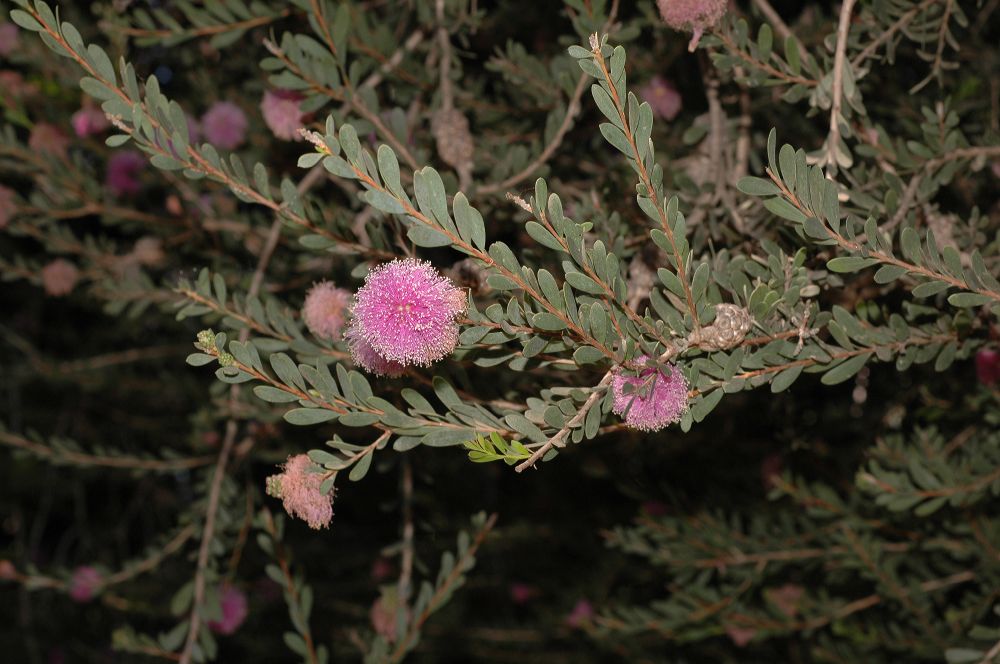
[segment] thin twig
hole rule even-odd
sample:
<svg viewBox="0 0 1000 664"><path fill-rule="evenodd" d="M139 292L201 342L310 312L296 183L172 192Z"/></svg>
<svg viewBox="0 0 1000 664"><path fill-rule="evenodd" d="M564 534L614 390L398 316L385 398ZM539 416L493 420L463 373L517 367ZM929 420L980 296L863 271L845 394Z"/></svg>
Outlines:
<svg viewBox="0 0 1000 664"><path fill-rule="evenodd" d="M519 473L533 466L550 450L554 447L561 447L565 445L564 440L572 430L579 426L585 419L590 410L596 405L610 385L614 377L613 371L608 371L594 389L574 416L555 434L551 437L525 461L516 466L515 470Z"/></svg>
<svg viewBox="0 0 1000 664"><path fill-rule="evenodd" d="M827 162L835 172L838 165L837 155L840 141L840 120L843 96L843 82L847 43L851 14L857 0L844 0L840 14L834 60L832 91L833 95L831 109L829 133L827 141Z"/></svg>

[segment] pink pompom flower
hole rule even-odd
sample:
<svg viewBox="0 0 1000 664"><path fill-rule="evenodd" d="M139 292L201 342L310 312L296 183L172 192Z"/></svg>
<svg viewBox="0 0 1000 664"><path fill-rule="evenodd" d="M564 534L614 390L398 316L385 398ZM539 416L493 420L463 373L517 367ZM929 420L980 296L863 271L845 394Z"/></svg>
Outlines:
<svg viewBox="0 0 1000 664"><path fill-rule="evenodd" d="M98 570L90 566L80 566L75 569L69 583L69 595L72 600L79 603L88 603L98 594L104 579Z"/></svg>
<svg viewBox="0 0 1000 664"><path fill-rule="evenodd" d="M352 295L349 291L336 287L332 282L324 281L314 285L307 293L302 310L302 317L307 327L313 335L319 338L333 341L338 340L347 317L350 300Z"/></svg>
<svg viewBox="0 0 1000 664"><path fill-rule="evenodd" d="M348 346L355 364L368 372L378 376L384 376L392 378L397 378L405 373L405 366L398 362L386 359L361 335L357 328L352 325L344 332L344 337L348 342Z"/></svg>
<svg viewBox="0 0 1000 664"><path fill-rule="evenodd" d="M655 113L667 121L673 120L678 115L682 108L682 99L672 82L656 74L644 87L640 88L640 95L644 101L648 102Z"/></svg>
<svg viewBox="0 0 1000 664"><path fill-rule="evenodd" d="M666 24L675 30L693 33L689 46L689 51L694 51L705 30L712 27L720 21L727 9L728 0L657 0L660 13Z"/></svg>
<svg viewBox="0 0 1000 664"><path fill-rule="evenodd" d="M74 264L64 259L60 258L52 261L43 267L41 271L42 284L46 294L55 297L67 296L73 290L79 278L79 272Z"/></svg>
<svg viewBox="0 0 1000 664"><path fill-rule="evenodd" d="M328 526L332 518L333 488L325 495L320 490L325 474L315 471L320 469L305 453L288 458L282 473L267 478L266 490L269 495L282 499L284 507L290 515L305 520L312 529L320 529Z"/></svg>
<svg viewBox="0 0 1000 664"><path fill-rule="evenodd" d="M657 431L679 420L687 409L688 403L688 384L681 371L674 365L669 365L669 373L650 365L648 356L641 355L636 358L636 363L646 365L638 376L625 373L619 368L612 379L613 405L613 412L619 415L624 415L626 426L644 431Z"/></svg>
<svg viewBox="0 0 1000 664"><path fill-rule="evenodd" d="M1000 379L1000 352L990 349L980 349L975 356L975 364L977 376L980 383L989 387L997 384Z"/></svg>
<svg viewBox="0 0 1000 664"><path fill-rule="evenodd" d="M75 132L78 137L83 138L104 132L111 125L105 114L101 109L91 105L86 105L75 113L71 119L71 123Z"/></svg>
<svg viewBox="0 0 1000 664"><path fill-rule="evenodd" d="M278 89L266 91L260 105L263 117L266 124L276 137L285 140L303 140L298 131L303 125L303 113L300 108L300 104L304 97L296 91Z"/></svg>
<svg viewBox="0 0 1000 664"><path fill-rule="evenodd" d="M201 118L201 127L207 141L219 148L226 150L234 150L244 142L248 123L248 119L240 107L233 103L225 101L221 101L213 104Z"/></svg>
<svg viewBox="0 0 1000 664"><path fill-rule="evenodd" d="M369 272L364 285L356 294L353 309L353 328L383 358L398 362L404 366L413 364L427 366L451 353L458 343L459 327L456 318L464 312L466 307L465 293L437 271L429 262L412 259L399 259L378 266Z"/></svg>
<svg viewBox="0 0 1000 664"><path fill-rule="evenodd" d="M106 183L110 190L118 197L137 194L141 188L141 183L137 177L139 173L146 166L146 160L140 152L132 150L113 153L107 164Z"/></svg>
<svg viewBox="0 0 1000 664"><path fill-rule="evenodd" d="M4 228L13 216L16 210L15 197L15 191L0 184L0 229Z"/></svg>
<svg viewBox="0 0 1000 664"><path fill-rule="evenodd" d="M239 589L227 583L222 586L219 591L220 604L222 615L219 620L210 620L205 623L214 632L225 635L233 634L245 620L248 614L248 602L245 593Z"/></svg>

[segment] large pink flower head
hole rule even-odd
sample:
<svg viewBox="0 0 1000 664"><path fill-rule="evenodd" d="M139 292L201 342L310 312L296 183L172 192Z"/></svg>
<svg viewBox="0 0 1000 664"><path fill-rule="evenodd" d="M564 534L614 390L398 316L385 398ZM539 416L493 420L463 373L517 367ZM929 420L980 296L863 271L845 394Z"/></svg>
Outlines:
<svg viewBox="0 0 1000 664"><path fill-rule="evenodd" d="M13 216L16 209L15 198L15 191L0 184L0 229L4 228Z"/></svg>
<svg viewBox="0 0 1000 664"><path fill-rule="evenodd" d="M466 294L437 271L429 262L412 259L398 259L372 269L366 278L365 284L356 294L353 309L353 326L380 356L404 365L413 364L427 366L451 353L458 343L459 327L455 319L466 310Z"/></svg>
<svg viewBox="0 0 1000 664"><path fill-rule="evenodd" d="M229 584L224 584L219 590L220 603L222 614L220 620L207 620L207 625L212 631L220 634L229 635L235 632L244 621L248 613L248 605L247 598L244 592Z"/></svg>
<svg viewBox="0 0 1000 664"><path fill-rule="evenodd" d="M655 113L666 120L672 120L678 115L682 108L682 99L672 82L656 74L644 87L640 88L640 95L644 101L648 102Z"/></svg>
<svg viewBox="0 0 1000 664"><path fill-rule="evenodd" d="M240 107L230 101L215 102L201 118L201 127L207 141L219 148L226 150L234 150L244 142L246 131L248 127L248 119Z"/></svg>
<svg viewBox="0 0 1000 664"><path fill-rule="evenodd" d="M649 364L647 356L641 355L636 358L636 363L646 365L637 377L617 370L612 382L613 402L613 412L625 416L625 422L629 427L645 431L657 431L679 420L688 407L688 384L681 371L671 364L669 374Z"/></svg>
<svg viewBox="0 0 1000 664"><path fill-rule="evenodd" d="M324 495L320 490L324 477L323 473L313 472L319 468L305 453L288 458L281 474L268 477L266 483L266 490L269 495L282 499L284 507L290 515L306 521L311 528L316 529L327 527L332 519L333 490Z"/></svg>
<svg viewBox="0 0 1000 664"><path fill-rule="evenodd" d="M668 26L679 31L694 32L688 50L694 51L700 38L706 29L710 28L720 21L727 9L728 0L657 0L661 16Z"/></svg>
<svg viewBox="0 0 1000 664"><path fill-rule="evenodd" d="M307 294L302 309L302 317L307 327L316 337L329 340L338 340L347 316L351 295L349 291L336 287L332 282L324 281L314 285Z"/></svg>
<svg viewBox="0 0 1000 664"><path fill-rule="evenodd" d="M300 104L304 97L298 92L278 89L265 91L260 107L266 124L276 137L286 140L303 140L298 131L303 125L303 113L300 108Z"/></svg>
<svg viewBox="0 0 1000 664"><path fill-rule="evenodd" d="M99 571L92 567L88 566L80 566L75 569L69 583L69 596L75 601L79 603L85 603L91 601L98 593L103 581L102 576Z"/></svg>
<svg viewBox="0 0 1000 664"><path fill-rule="evenodd" d="M141 183L137 176L146 164L146 160L140 152L132 150L127 150L114 153L107 163L106 183L110 190L117 196L124 196L138 193L141 188Z"/></svg>

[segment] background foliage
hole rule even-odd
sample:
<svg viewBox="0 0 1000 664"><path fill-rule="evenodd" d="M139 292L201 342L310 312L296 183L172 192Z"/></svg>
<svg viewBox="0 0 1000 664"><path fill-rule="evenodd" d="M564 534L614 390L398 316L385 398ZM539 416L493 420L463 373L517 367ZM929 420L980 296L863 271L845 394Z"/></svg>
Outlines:
<svg viewBox="0 0 1000 664"><path fill-rule="evenodd" d="M19 1L0 5L21 29L0 54L0 182L14 194L0 205L0 262L5 314L0 325L0 442L5 446L0 646L15 661L478 661L987 662L1000 660L999 447L996 355L1000 262L1000 24L996 2L875 0L843 3L733 3L724 21L687 52L689 36L665 28L653 4L568 0L561 3L256 1L46 3ZM312 338L297 313L311 283L325 278L354 291L371 265L405 254L427 258L471 293L455 355L397 381L363 376L342 344ZM610 376L641 353L676 362L693 388L681 424L651 435L629 430L611 413ZM336 492L331 529L315 533L264 494L264 479L290 455L309 452ZM233 152L195 141L188 122L222 99L239 105L250 122L245 142ZM281 140L261 118L261 97L275 88L299 91L308 141ZM229 585L247 594L249 615L232 636L203 625L221 616L220 591ZM136 148L143 156L136 192L117 189L107 177L113 155ZM99 104L116 122L103 134L71 137L73 113ZM752 314L755 326L733 342L719 342L722 301ZM94 566L103 582L92 602L73 601L73 573ZM58 257L76 267L67 295L60 297L49 268ZM667 84L684 106L669 120L654 96Z"/></svg>

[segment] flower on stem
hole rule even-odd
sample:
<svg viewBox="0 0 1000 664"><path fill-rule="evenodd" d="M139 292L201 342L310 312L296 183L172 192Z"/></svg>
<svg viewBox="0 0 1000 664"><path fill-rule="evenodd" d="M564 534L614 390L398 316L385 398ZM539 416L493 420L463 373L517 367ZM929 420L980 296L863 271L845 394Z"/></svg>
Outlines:
<svg viewBox="0 0 1000 664"><path fill-rule="evenodd" d="M99 571L93 567L89 566L80 566L75 569L70 580L68 591L70 598L74 601L80 603L86 603L91 601L99 592L103 582L103 578Z"/></svg>
<svg viewBox="0 0 1000 664"><path fill-rule="evenodd" d="M459 326L455 319L466 310L466 294L448 279L437 272L429 262L412 259L398 259L374 268L366 278L365 284L355 295L352 326L354 333L368 343L375 352L383 358L405 366L413 364L427 366L451 353L458 343Z"/></svg>
<svg viewBox="0 0 1000 664"><path fill-rule="evenodd" d="M676 30L693 33L689 46L689 51L694 51L705 30L712 27L720 21L727 9L728 0L656 0L661 16L667 25Z"/></svg>
<svg viewBox="0 0 1000 664"><path fill-rule="evenodd" d="M324 479L324 474L316 472L319 468L305 453L288 458L282 473L267 478L266 492L273 497L282 499L284 507L290 515L306 521L311 528L318 529L328 527L333 515L332 505L333 501L333 488L328 494L323 494L320 489Z"/></svg>
<svg viewBox="0 0 1000 664"><path fill-rule="evenodd" d="M334 341L338 340L347 316L351 295L349 291L336 287L332 282L323 281L314 285L307 293L302 310L302 317L307 327L313 335L319 338Z"/></svg>
<svg viewBox="0 0 1000 664"><path fill-rule="evenodd" d="M355 327L351 325L344 334L344 338L348 341L348 346L355 364L368 372L378 376L384 376L392 378L397 378L405 373L405 366L398 362L386 359L361 335Z"/></svg>
<svg viewBox="0 0 1000 664"><path fill-rule="evenodd" d="M244 621L248 613L248 602L245 593L239 589L227 583L222 586L219 590L220 605L222 614L220 619L206 621L207 626L214 632L225 635L233 634Z"/></svg>
<svg viewBox="0 0 1000 664"><path fill-rule="evenodd" d="M613 413L624 416L626 425L632 428L644 431L657 431L680 420L688 406L688 384L682 372L674 365L669 365L669 373L650 364L648 356L641 355L636 358L636 363L646 366L637 376L623 373L621 368L616 369L612 382L613 402Z"/></svg>

